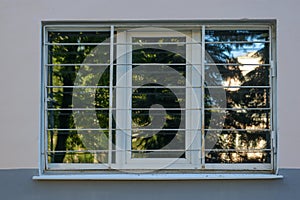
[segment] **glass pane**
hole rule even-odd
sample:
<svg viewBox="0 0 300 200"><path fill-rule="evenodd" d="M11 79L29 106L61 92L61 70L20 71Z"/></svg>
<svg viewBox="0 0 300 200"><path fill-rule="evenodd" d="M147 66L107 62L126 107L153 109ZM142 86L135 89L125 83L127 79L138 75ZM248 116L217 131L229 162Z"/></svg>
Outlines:
<svg viewBox="0 0 300 200"><path fill-rule="evenodd" d="M253 44L247 43L243 44L221 43L211 43L205 45L206 52L206 56L205 59L207 63L218 63L251 64L269 64L269 44L267 43L251 43Z"/></svg>
<svg viewBox="0 0 300 200"><path fill-rule="evenodd" d="M48 69L48 76L47 85L50 86L109 86L109 75L110 67L108 66L97 66L89 65L79 66L73 65L75 66L49 66Z"/></svg>
<svg viewBox="0 0 300 200"><path fill-rule="evenodd" d="M206 30L205 35L205 42L224 42L243 41L249 41L249 42L253 41L257 41L264 42L269 41L269 31L267 30Z"/></svg>
<svg viewBox="0 0 300 200"><path fill-rule="evenodd" d="M205 157L206 164L207 163L271 163L271 153L270 151L256 150L251 150L243 151L237 150L233 150L231 151L212 151L206 152Z"/></svg>
<svg viewBox="0 0 300 200"><path fill-rule="evenodd" d="M206 158L205 156L206 163L270 163L271 159L270 153L271 143L270 131L238 131L234 130L230 131L226 131L206 131L205 136L205 144Z"/></svg>
<svg viewBox="0 0 300 200"><path fill-rule="evenodd" d="M65 89L59 88L52 88L47 90L49 91L47 98L48 100L48 108L62 109L65 108L87 108L91 109L95 107L99 109L104 108L108 108L109 106L109 89L107 88L74 88L70 89L63 88ZM61 102L63 97L65 98L69 95L71 99L73 104L69 105L63 104L59 102ZM66 106L67 107L62 107L62 106Z"/></svg>
<svg viewBox="0 0 300 200"><path fill-rule="evenodd" d="M131 41L135 44L132 47L133 63L185 63L186 53L185 37L133 37Z"/></svg>
<svg viewBox="0 0 300 200"><path fill-rule="evenodd" d="M230 66L222 65L214 65L208 66L208 64L205 68L205 82L206 86L224 86L228 87L251 86L270 86L270 66L252 65L234 65Z"/></svg>
<svg viewBox="0 0 300 200"><path fill-rule="evenodd" d="M206 62L211 63L232 63L255 64L269 64L269 34L268 30L207 30L205 34Z"/></svg>
<svg viewBox="0 0 300 200"><path fill-rule="evenodd" d="M63 161L59 163L92 163L96 164L97 163L108 163L108 152L95 153L85 152L66 152L68 153L62 152L56 152L55 154L51 153L48 153L48 162L52 163L58 163L58 162L55 161L55 158L60 157L64 157Z"/></svg>
<svg viewBox="0 0 300 200"><path fill-rule="evenodd" d="M183 148L185 144L185 131L179 131L163 130L158 131L144 130L133 130L132 145L132 158L185 158L185 150L179 148L181 147ZM158 148L157 143L163 144L165 145Z"/></svg>
<svg viewBox="0 0 300 200"><path fill-rule="evenodd" d="M257 130L264 129L270 129L270 116L271 114L269 110L248 110L245 109L241 110L206 110L205 113L205 129L259 129Z"/></svg>
<svg viewBox="0 0 300 200"><path fill-rule="evenodd" d="M185 137L184 132L178 130L185 128L185 88L186 82L185 78L186 70L185 61L186 48L185 43L185 38L181 37L134 37L132 43L140 43L133 45L132 62L133 63L132 76L132 84L134 87L132 94L132 142L132 158L174 158L184 157L185 141ZM167 63L167 65L161 65L157 63ZM142 65L133 65L139 62ZM173 151L166 151L171 148Z"/></svg>
<svg viewBox="0 0 300 200"><path fill-rule="evenodd" d="M230 149L259 149L261 150L266 149L270 149L271 145L271 139L270 135L271 135L270 131L260 131L250 130L246 131L230 130L231 131L226 130L222 130L218 131L214 130L208 130L210 131L205 131L205 149L209 150L210 149L225 149L223 150Z"/></svg>
<svg viewBox="0 0 300 200"><path fill-rule="evenodd" d="M158 129L177 129L185 125L180 123L184 123L184 113L179 110L160 110L150 109L148 110L133 110L132 113L132 128L137 128Z"/></svg>
<svg viewBox="0 0 300 200"><path fill-rule="evenodd" d="M61 45L48 45L48 64L55 64L86 63L109 63L109 57L110 45L105 43L109 42L110 32L49 32L48 39L49 43L58 44ZM84 43L96 43L98 44L89 45L81 44ZM100 46L99 43L103 43Z"/></svg>
<svg viewBox="0 0 300 200"><path fill-rule="evenodd" d="M108 136L108 125L109 90L108 88L110 80L109 70L109 56L110 48L109 43L110 31L104 32L49 32L48 37L48 42L52 43L47 46L48 53L48 63L47 70L48 74L47 81L47 98L47 105L49 109L47 112L48 138L49 162L56 163L98 163L107 162ZM86 65L83 63L94 63L99 65ZM105 129L96 131L90 129ZM113 136L112 140L114 140L114 131Z"/></svg>
<svg viewBox="0 0 300 200"><path fill-rule="evenodd" d="M48 111L48 127L51 129L55 128L56 129L83 129L108 128L108 119L109 113L108 109L106 110L97 111L93 110L52 110ZM50 123L52 121L55 123Z"/></svg>
<svg viewBox="0 0 300 200"><path fill-rule="evenodd" d="M151 104L152 105L158 104L161 105L165 108L179 108L184 107L185 103L185 89L183 88L155 88L155 85L148 85L154 88L150 88L146 87L146 88L141 87L137 89L133 89L132 98L132 107L135 108L150 108Z"/></svg>
<svg viewBox="0 0 300 200"><path fill-rule="evenodd" d="M110 36L110 32L109 31L105 32L94 31L88 32L79 32L74 31L70 32L49 32L48 39L49 42L54 43L63 43L61 42L68 43L79 43L77 44L86 43L98 43L107 42L107 38L111 37Z"/></svg>
<svg viewBox="0 0 300 200"><path fill-rule="evenodd" d="M58 131L48 130L48 148L49 162L54 163L58 163L62 162L66 163L100 163L107 162L109 138L108 130L104 131L94 130L80 130L75 131L71 130ZM112 143L113 141L112 150L112 157L115 158L115 131L112 131ZM65 144L66 148L60 148L63 141ZM65 141L64 138L68 138Z"/></svg>
<svg viewBox="0 0 300 200"><path fill-rule="evenodd" d="M233 108L237 109L258 108L270 108L270 89L268 88L213 88L207 88L209 89L205 89L205 108ZM219 98L224 94L223 98Z"/></svg>
<svg viewBox="0 0 300 200"><path fill-rule="evenodd" d="M151 84L155 84L167 87L168 86L185 86L186 81L185 78L185 72L186 66L184 65L154 65L150 62L149 65L141 65L139 66L135 65L133 66L132 85L135 86L147 85Z"/></svg>

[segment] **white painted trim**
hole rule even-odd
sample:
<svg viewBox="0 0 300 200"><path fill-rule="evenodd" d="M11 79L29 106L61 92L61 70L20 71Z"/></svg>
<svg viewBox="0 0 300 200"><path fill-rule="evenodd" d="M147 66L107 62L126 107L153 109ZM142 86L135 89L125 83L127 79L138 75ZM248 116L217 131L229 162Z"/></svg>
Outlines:
<svg viewBox="0 0 300 200"><path fill-rule="evenodd" d="M32 179L35 180L142 180L154 180L152 181L159 180L253 180L276 179L282 179L283 177L282 175L270 174L98 174L96 175L49 175L33 176Z"/></svg>

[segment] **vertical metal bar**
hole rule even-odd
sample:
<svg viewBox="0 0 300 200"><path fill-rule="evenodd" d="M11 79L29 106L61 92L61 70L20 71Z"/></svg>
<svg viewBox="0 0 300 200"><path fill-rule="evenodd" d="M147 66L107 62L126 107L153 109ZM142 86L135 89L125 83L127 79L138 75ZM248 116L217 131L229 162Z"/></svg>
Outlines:
<svg viewBox="0 0 300 200"><path fill-rule="evenodd" d="M205 87L205 26L202 26L201 43L202 46L201 53L201 90L202 88L201 93L201 128L202 128L201 133L201 147L202 151L201 156L201 162L202 168L205 168L205 107L204 103Z"/></svg>
<svg viewBox="0 0 300 200"><path fill-rule="evenodd" d="M46 89L45 97L47 100L47 107L45 108L48 108L48 102L51 109L53 105L53 87L51 87ZM47 74L46 85L49 86L53 86L53 75L52 77L53 71L53 67L55 66L46 66L43 68L47 67ZM48 121L52 129L54 126L54 112L53 110L49 110L50 114L48 115L47 113L47 117L50 118ZM54 150L54 143L53 139L54 135L54 131L52 130L50 130L50 150L53 152ZM44 64L52 64L52 60L48 60L49 58L49 53L48 55L49 48L48 44L47 46L47 63ZM54 154L55 153L51 153L51 163L55 162L54 161ZM49 90L50 102L48 99L48 94L47 90ZM53 48L51 45L51 50L53 50ZM48 36L47 38L47 43L48 43ZM46 46L46 43L43 44ZM48 138L48 133L46 133L47 135ZM48 82L49 79L49 84ZM52 58L52 56L50 57ZM47 141L48 143L48 140Z"/></svg>
<svg viewBox="0 0 300 200"><path fill-rule="evenodd" d="M112 161L112 128L113 130L112 124L113 112L112 114L113 108L113 77L114 69L113 71L114 64L113 66L114 58L114 26L111 26L110 33L110 70L109 89L109 141L108 148L109 146L108 159L108 163L109 167L111 167Z"/></svg>
<svg viewBox="0 0 300 200"><path fill-rule="evenodd" d="M269 84L270 88L269 90L270 106L271 110L269 115L267 114L267 122L271 123L270 124L270 126L271 127L266 127L272 131L269 132L270 136L270 142L269 140L271 147L271 164L274 168L274 140L273 121L273 81L272 83L274 70L273 64L272 47L272 34L271 27L268 28L269 37L269 41L270 41L268 50L269 54L269 58L268 60L270 65L269 72ZM268 117L270 117L270 121L268 118ZM268 98L267 96L266 98ZM268 124L266 125L268 126Z"/></svg>

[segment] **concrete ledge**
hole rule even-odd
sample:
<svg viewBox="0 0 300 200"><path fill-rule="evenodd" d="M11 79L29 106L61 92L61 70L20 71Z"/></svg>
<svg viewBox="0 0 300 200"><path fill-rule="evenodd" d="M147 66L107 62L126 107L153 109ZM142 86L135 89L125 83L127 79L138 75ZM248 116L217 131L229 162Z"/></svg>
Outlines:
<svg viewBox="0 0 300 200"><path fill-rule="evenodd" d="M282 179L283 177L282 175L268 174L105 174L89 175L91 174L85 175L74 175L68 174L70 175L47 175L33 176L33 180L203 180L201 179L210 180L234 180L238 179L243 180L249 180L254 179L252 180L267 179Z"/></svg>

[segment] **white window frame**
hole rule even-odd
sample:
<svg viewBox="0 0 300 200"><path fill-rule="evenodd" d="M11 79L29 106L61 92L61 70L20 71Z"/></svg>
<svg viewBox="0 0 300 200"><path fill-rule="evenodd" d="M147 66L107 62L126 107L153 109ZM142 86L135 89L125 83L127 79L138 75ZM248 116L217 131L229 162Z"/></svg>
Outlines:
<svg viewBox="0 0 300 200"><path fill-rule="evenodd" d="M276 87L277 83L276 78L276 37L275 22L272 20L250 20L249 22L239 21L231 21L224 23L217 21L203 21L205 22L193 21L183 22L169 22L165 23L157 21L153 22L146 22L143 26L153 25L167 27L188 27L191 31L191 38L196 40L204 44L204 34L206 29L213 29L232 30L242 28L249 30L259 30L264 29L269 30L270 40L270 64L271 108L271 151L271 163L265 164L206 164L203 158L205 156L203 151L204 139L204 128L201 129L201 134L196 134L192 137L196 138L192 144L188 138L186 145L196 149L200 145L201 151L188 156L184 162L178 161L168 169L200 169L201 173L205 174L207 170L209 171L227 173L226 170L248 171L256 173L259 171L273 174L277 174L277 112L276 108L277 100ZM47 103L46 97L47 75L46 65L47 61L47 33L52 30L59 31L79 31L77 30L89 31L110 30L112 37L115 31L122 30L125 26L136 27L141 27L140 23L133 22L123 23L115 22L108 25L105 23L78 23L70 24L66 23L58 24L55 22L44 22L43 28L42 69L41 100L42 98L41 113L41 124L40 167L40 176L52 170L68 170L77 171L93 169L97 170L108 169L112 166L97 164L58 164L48 163L46 154L47 150L47 122L46 118L47 114L45 110ZM117 143L122 144L123 142L124 146L116 145L122 148L116 156L118 160L115 166L118 169L155 169L166 161L159 159L141 159L137 161L128 158L131 156L123 150L129 150L127 145L131 142L121 134L117 134ZM202 87L204 84L204 58L205 46L197 47L192 45L187 50L187 59L191 59L191 63L199 63L199 69L195 69L187 70L187 77L190 77L192 82L200 77L192 76L194 70L202 70ZM141 36L141 33L130 32L124 31L124 34L119 34L117 40L122 41L131 42L131 37L136 35ZM187 129L191 128L192 120L198 119L195 114L187 113ZM200 119L204 125L204 104L202 103ZM117 54L121 54L128 51L128 49L117 48ZM128 108L128 105L123 105L119 102L117 96L117 107L123 108ZM128 123L123 123L120 121L121 126L129 130ZM149 36L159 37L159 33L156 34L142 33ZM126 111L123 113L118 113L119 116L132 115ZM203 86L200 93L200 100L204 94ZM129 91L120 91L126 93L123 95L130 95L131 90ZM195 102L191 101L189 105L191 107L195 106ZM113 47L114 40L111 38L111 47ZM124 62L121 60L117 60L117 64ZM126 66L123 73L125 73L129 66ZM114 52L111 50L111 58ZM187 93L192 92L187 89ZM197 32L201 29L201 33ZM130 64L130 61L125 61Z"/></svg>
<svg viewBox="0 0 300 200"><path fill-rule="evenodd" d="M186 88L186 97L192 94L192 90L200 90L198 93L198 97L191 99L185 98L191 102L186 102L186 109L185 113L186 119L186 129L185 133L186 143L186 158L131 158L131 119L127 117L131 115L131 105L130 98L126 98L123 97L130 97L132 94L131 86L132 78L129 72L132 70L132 63L131 59L132 47L132 37L181 37L185 37L187 41L186 54L187 66L190 66L186 72L187 74L187 82L193 84L192 81L201 80L200 73L200 57L195 55L201 55L200 44L195 44L200 42L200 30L193 30L189 33L169 32L165 29L151 28L144 28L140 29L133 29L133 31L124 31L117 34L117 39L118 43L123 43L129 45L120 45L117 49L117 69L117 80L123 80L118 82L116 93L121 95L117 96L116 110L117 114L117 123L119 126L116 134L117 136L117 153L116 157L118 169L159 169L168 166L167 169L195 169L200 168L200 151L199 147L201 143L201 131L191 131L189 135L187 130L196 130L198 127L192 127L197 125L196 121L201 121L201 108L195 112L192 108L197 106L195 102L201 102L201 92L200 88L192 88L192 86ZM199 63L192 67L190 63ZM127 88L121 87L125 85L129 86ZM126 131L125 135L122 130ZM125 98L128 102L124 102ZM124 76L127 78L120 78ZM124 65L125 63L129 65Z"/></svg>

